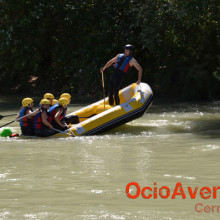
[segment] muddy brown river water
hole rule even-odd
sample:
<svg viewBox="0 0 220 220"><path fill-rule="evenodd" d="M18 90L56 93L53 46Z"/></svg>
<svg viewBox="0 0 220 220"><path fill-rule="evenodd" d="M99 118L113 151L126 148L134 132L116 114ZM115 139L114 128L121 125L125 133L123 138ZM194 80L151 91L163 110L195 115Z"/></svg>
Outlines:
<svg viewBox="0 0 220 220"><path fill-rule="evenodd" d="M213 188L220 186L220 102L204 103L154 104L143 117L101 135L84 137L47 139L41 138L0 138L0 219L167 219L220 219L220 190ZM2 107L4 102L0 101L0 115L13 113L17 110L10 106ZM18 123L14 123L9 126L15 133L20 131ZM1 119L0 125L12 121L13 117ZM80 105L73 105L67 110L71 112L80 108ZM133 200L126 195L126 186L130 197L137 195ZM128 186L130 182L135 182L136 186L132 185ZM140 191L137 190L137 185L140 186Z"/></svg>

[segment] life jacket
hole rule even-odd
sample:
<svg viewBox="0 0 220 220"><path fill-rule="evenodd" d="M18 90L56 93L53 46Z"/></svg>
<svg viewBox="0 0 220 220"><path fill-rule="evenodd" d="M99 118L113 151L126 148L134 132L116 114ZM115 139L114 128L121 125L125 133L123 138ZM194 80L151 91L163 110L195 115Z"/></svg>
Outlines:
<svg viewBox="0 0 220 220"><path fill-rule="evenodd" d="M56 114L56 109L60 107L59 103L54 104L56 105L51 106L49 110L49 115L48 120L51 124L54 120L54 118ZM66 113L66 109L68 108L64 109L63 110L63 111L59 118L59 120L60 120L65 117Z"/></svg>
<svg viewBox="0 0 220 220"><path fill-rule="evenodd" d="M19 118L23 117L25 118L20 119L20 126L23 127L32 127L33 125L33 117L30 118L24 117L26 113L26 111L30 109L33 113L33 110L29 107L23 107L20 112L19 114Z"/></svg>
<svg viewBox="0 0 220 220"><path fill-rule="evenodd" d="M34 116L34 126L33 126L35 130L41 130L43 124L41 115L43 111L47 111L47 109L42 109L42 111L38 113Z"/></svg>
<svg viewBox="0 0 220 220"><path fill-rule="evenodd" d="M128 71L130 66L129 63L132 58L132 56L125 56L124 54L120 54L117 59L117 61L114 66L115 68L122 71L126 73Z"/></svg>

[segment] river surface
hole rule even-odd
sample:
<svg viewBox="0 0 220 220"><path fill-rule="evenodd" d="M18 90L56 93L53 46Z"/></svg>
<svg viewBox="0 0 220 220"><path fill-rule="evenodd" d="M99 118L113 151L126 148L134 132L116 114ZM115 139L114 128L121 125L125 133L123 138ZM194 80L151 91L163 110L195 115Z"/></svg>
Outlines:
<svg viewBox="0 0 220 220"><path fill-rule="evenodd" d="M0 138L0 219L156 219L164 219L168 220L175 219L220 219L220 211L215 206L220 206L220 189L214 200L213 196L213 187L220 185L220 102L205 103L153 104L147 113L141 118L101 135L84 137L47 139L39 138L26 139L22 138ZM142 189L147 186L155 192L156 196L152 193L152 197L148 199L143 198L141 192L138 198L134 199L128 198L126 194L126 186L131 182L136 182ZM0 115L15 113L16 109L8 103L0 101ZM175 199L171 198L178 181L182 186L186 197L184 200L182 195L176 195ZM200 189L205 186L210 187L210 199L203 199L200 194ZM18 123L13 123L5 128L10 128L15 132L20 132ZM134 197L138 192L133 184L129 189L129 193ZM168 187L170 191L168 198L160 198L159 189L163 186L167 186L161 191L163 195L168 195ZM193 194L196 186L198 191L192 200L187 187L191 187ZM75 104L67 110L71 112L83 106ZM9 117L1 120L0 125L9 122L15 118ZM150 190L146 188L145 195L147 196L151 194ZM209 192L204 190L202 195L207 197ZM177 193L181 192L179 187Z"/></svg>

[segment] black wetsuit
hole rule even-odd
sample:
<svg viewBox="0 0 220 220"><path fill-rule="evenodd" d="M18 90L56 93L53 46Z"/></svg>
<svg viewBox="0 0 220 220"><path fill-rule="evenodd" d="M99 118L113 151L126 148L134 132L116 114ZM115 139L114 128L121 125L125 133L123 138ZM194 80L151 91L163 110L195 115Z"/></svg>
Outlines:
<svg viewBox="0 0 220 220"><path fill-rule="evenodd" d="M31 122L30 126L26 127L21 127L21 129L22 135L27 136L34 136L34 134L33 123ZM32 119L28 120L31 121L31 120Z"/></svg>
<svg viewBox="0 0 220 220"><path fill-rule="evenodd" d="M38 113L38 114L34 116L34 121L35 135L41 137L47 137L55 134L58 133L58 132L52 129L51 129L45 125L42 121L41 115L43 111L46 111L47 115L49 114L47 110L48 109L42 109L42 111Z"/></svg>
<svg viewBox="0 0 220 220"><path fill-rule="evenodd" d="M124 54L120 54L117 59L117 61L115 65L114 64L115 69L110 79L109 86L109 104L112 105L114 104L114 100L115 100L115 104L118 105L120 104L119 94L120 86L121 88L121 83L125 74L130 68L130 67L129 63L132 58L132 56L125 56Z"/></svg>
<svg viewBox="0 0 220 220"><path fill-rule="evenodd" d="M58 133L58 132L52 129L51 129L45 125L43 123L41 130L35 130L35 135L39 137L48 137L53 135L57 133Z"/></svg>
<svg viewBox="0 0 220 220"><path fill-rule="evenodd" d="M120 90L122 80L125 74L124 72L118 69L115 69L113 74L112 75L110 79L109 85L109 89L108 93L109 97L109 104L112 105L114 104L114 100L115 100L115 104L118 105L120 104L119 94L119 90Z"/></svg>

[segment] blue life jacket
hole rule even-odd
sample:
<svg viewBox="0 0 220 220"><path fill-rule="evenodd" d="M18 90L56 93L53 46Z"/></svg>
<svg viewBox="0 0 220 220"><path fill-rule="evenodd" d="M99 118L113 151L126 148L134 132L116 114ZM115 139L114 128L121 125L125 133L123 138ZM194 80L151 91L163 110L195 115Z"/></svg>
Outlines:
<svg viewBox="0 0 220 220"><path fill-rule="evenodd" d="M128 70L130 66L129 63L132 58L132 56L126 56L126 58L124 54L120 54L118 57L117 61L114 66L115 68L122 71L126 73Z"/></svg>
<svg viewBox="0 0 220 220"><path fill-rule="evenodd" d="M20 119L20 126L23 127L32 127L33 123L33 119L32 121L33 116L31 119L30 119L26 117L24 117L26 113L27 110L31 108L29 107L23 107L20 112L19 114L19 118L23 117L25 118ZM33 112L32 108L31 111Z"/></svg>
<svg viewBox="0 0 220 220"><path fill-rule="evenodd" d="M49 110L49 115L48 120L51 124L54 120L54 118L56 114L56 110L59 106L60 107L59 103L54 104L56 105L51 106ZM63 109L63 111L59 118L59 120L60 120L65 117L67 108Z"/></svg>
<svg viewBox="0 0 220 220"><path fill-rule="evenodd" d="M55 104L49 108L49 113L52 113L58 106L59 108L59 104L57 103Z"/></svg>

